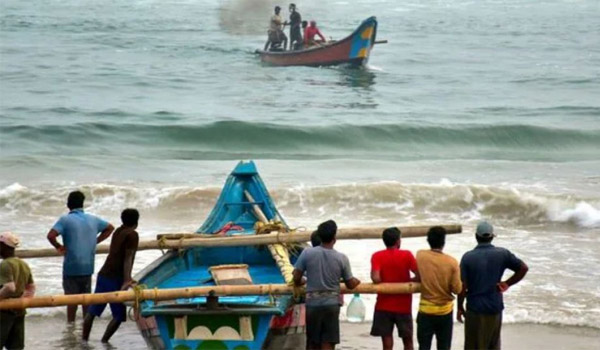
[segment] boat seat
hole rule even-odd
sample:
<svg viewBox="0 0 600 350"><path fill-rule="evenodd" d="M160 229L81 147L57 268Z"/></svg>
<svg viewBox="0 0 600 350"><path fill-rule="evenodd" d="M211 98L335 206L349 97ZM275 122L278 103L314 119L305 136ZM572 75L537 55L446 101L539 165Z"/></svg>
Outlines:
<svg viewBox="0 0 600 350"><path fill-rule="evenodd" d="M217 286L218 285L245 285L254 284L248 270L248 264L229 264L227 265L219 265L210 267L209 270Z"/></svg>

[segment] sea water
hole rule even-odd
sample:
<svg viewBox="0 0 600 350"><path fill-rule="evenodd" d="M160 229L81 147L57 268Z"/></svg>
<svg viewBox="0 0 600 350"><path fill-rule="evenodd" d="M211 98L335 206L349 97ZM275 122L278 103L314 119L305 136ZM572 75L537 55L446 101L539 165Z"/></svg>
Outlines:
<svg viewBox="0 0 600 350"><path fill-rule="evenodd" d="M325 37L343 38L370 14L379 19L378 37L390 43L374 47L367 69L285 67L264 67L252 51L264 45L267 23L275 1L233 0L4 1L0 2L0 230L12 230L21 235L24 248L49 248L45 236L59 215L64 214L67 193L77 188L87 193L86 210L118 224L121 209L134 206L142 212L139 230L143 239L153 239L157 233L195 231L211 210L227 175L239 159L254 159L280 211L291 226L312 229L321 221L334 218L340 226L461 223L465 233L448 237L445 251L458 259L475 245L473 230L478 220L490 220L499 235L494 242L511 250L531 267L528 276L506 294L504 321L511 323L536 323L600 327L600 253L600 3L596 0L449 0L429 1L411 0L305 1L297 4L304 19L316 19ZM371 253L383 248L382 241L339 241L335 248L349 255L354 275L368 283ZM40 295L61 293L61 258L29 259ZM147 251L137 255L134 270L138 271L161 254ZM415 251L428 248L424 239L403 239L402 248ZM65 315L62 308L31 310L30 316ZM364 295L367 320L372 317L374 296ZM100 268L105 256L96 257L96 271Z"/></svg>

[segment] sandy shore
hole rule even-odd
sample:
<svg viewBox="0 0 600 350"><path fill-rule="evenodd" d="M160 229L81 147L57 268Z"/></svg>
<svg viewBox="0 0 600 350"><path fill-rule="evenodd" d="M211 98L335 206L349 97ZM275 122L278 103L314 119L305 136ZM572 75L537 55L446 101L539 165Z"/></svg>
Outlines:
<svg viewBox="0 0 600 350"><path fill-rule="evenodd" d="M146 349L145 343L139 334L133 322L126 322L112 339L110 344L103 344L99 341L109 319L100 319L95 322L90 342L85 344L80 341L81 331L80 323L72 327L67 326L63 317L48 317L32 316L27 318L26 325L26 349ZM503 326L503 349L542 349L596 350L600 342L600 329L582 327L554 326L531 324L508 324ZM337 349L357 350L362 349L380 349L380 340L369 335L370 323L356 324L342 323L342 343ZM453 349L463 349L463 326L455 323ZM402 349L400 338L396 340L395 349Z"/></svg>

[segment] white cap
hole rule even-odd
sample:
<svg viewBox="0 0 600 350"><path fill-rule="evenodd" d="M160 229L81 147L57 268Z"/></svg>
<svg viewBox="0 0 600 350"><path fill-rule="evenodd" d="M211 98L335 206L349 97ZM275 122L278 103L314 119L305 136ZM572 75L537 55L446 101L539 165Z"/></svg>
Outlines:
<svg viewBox="0 0 600 350"><path fill-rule="evenodd" d="M10 247L15 248L19 246L20 241L18 237L13 233L9 231L4 232L0 233L0 241Z"/></svg>

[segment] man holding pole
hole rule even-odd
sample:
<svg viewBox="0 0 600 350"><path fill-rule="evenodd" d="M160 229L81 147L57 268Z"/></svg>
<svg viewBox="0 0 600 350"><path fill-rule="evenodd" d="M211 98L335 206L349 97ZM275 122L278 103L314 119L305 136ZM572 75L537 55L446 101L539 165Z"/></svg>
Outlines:
<svg viewBox="0 0 600 350"><path fill-rule="evenodd" d="M114 229L112 225L104 220L84 212L83 208L85 197L81 191L74 191L69 194L67 204L70 212L60 218L49 232L46 239L64 256L63 267L63 288L66 295L87 293L91 293L91 276L94 271L94 262L96 245L110 236ZM71 323L75 321L77 305L69 305L67 309L67 322ZM57 242L57 236L62 236L64 246ZM87 311L87 306L83 306L84 316Z"/></svg>
<svg viewBox="0 0 600 350"><path fill-rule="evenodd" d="M0 264L0 300L10 298L33 297L35 293L35 286L29 266L23 261L15 256L15 249L19 244L19 239L11 232L0 233L0 254L2 261ZM25 338L25 325L24 318L26 313L24 309L18 309L12 310L0 310L0 349L23 349Z"/></svg>
<svg viewBox="0 0 600 350"><path fill-rule="evenodd" d="M442 227L436 226L429 229L427 239L431 249L418 251L416 257L421 283L421 296L417 318L417 338L420 350L427 350L431 348L433 336L435 335L438 350L451 350L453 323L453 295L461 292L462 286L458 262L452 256L442 253L445 245L446 230Z"/></svg>
<svg viewBox="0 0 600 350"><path fill-rule="evenodd" d="M131 277L132 269L139 241L138 233L134 230L138 227L139 214L136 209L126 209L121 213L122 226L116 229L114 233L111 241L109 253L103 266L99 272L98 275L95 293L104 293L122 290L126 290L136 283ZM108 324L101 341L105 344L119 327L121 323L126 321L126 309L124 303L111 303L110 306L113 318ZM100 317L106 306L106 303L102 304L95 304L90 307L84 321L82 337L84 341L88 340L95 317Z"/></svg>
<svg viewBox="0 0 600 350"><path fill-rule="evenodd" d="M383 350L393 350L393 337L394 325L398 330L398 335L402 339L405 350L413 350L413 342L412 299L412 294L378 294L372 323L371 335L381 337ZM417 262L410 251L400 249L401 241L401 231L395 227L384 229L382 236L386 248L373 254L371 260L371 278L374 283L403 283L411 281L410 273L412 272L418 278Z"/></svg>
<svg viewBox="0 0 600 350"><path fill-rule="evenodd" d="M480 222L477 227L475 235L478 245L472 250L463 255L460 265L463 288L458 298L457 320L462 323L465 315L465 349L500 349L502 314L504 308L503 299L503 293L507 291L509 287L519 282L527 274L528 266L507 249L493 246L491 242L495 236L493 226L486 222ZM516 272L505 281L501 280L506 268ZM467 299L467 308L466 315L463 305L465 294Z"/></svg>
<svg viewBox="0 0 600 350"><path fill-rule="evenodd" d="M306 325L307 349L318 349L325 350L334 349L336 344L340 343L339 315L340 311L340 278L344 281L347 288L353 289L359 285L360 281L353 276L347 256L333 249L336 242L337 224L332 220L320 224L317 231L322 243L318 246L304 249L297 260L293 274L295 286L302 286L304 272L306 272Z"/></svg>

